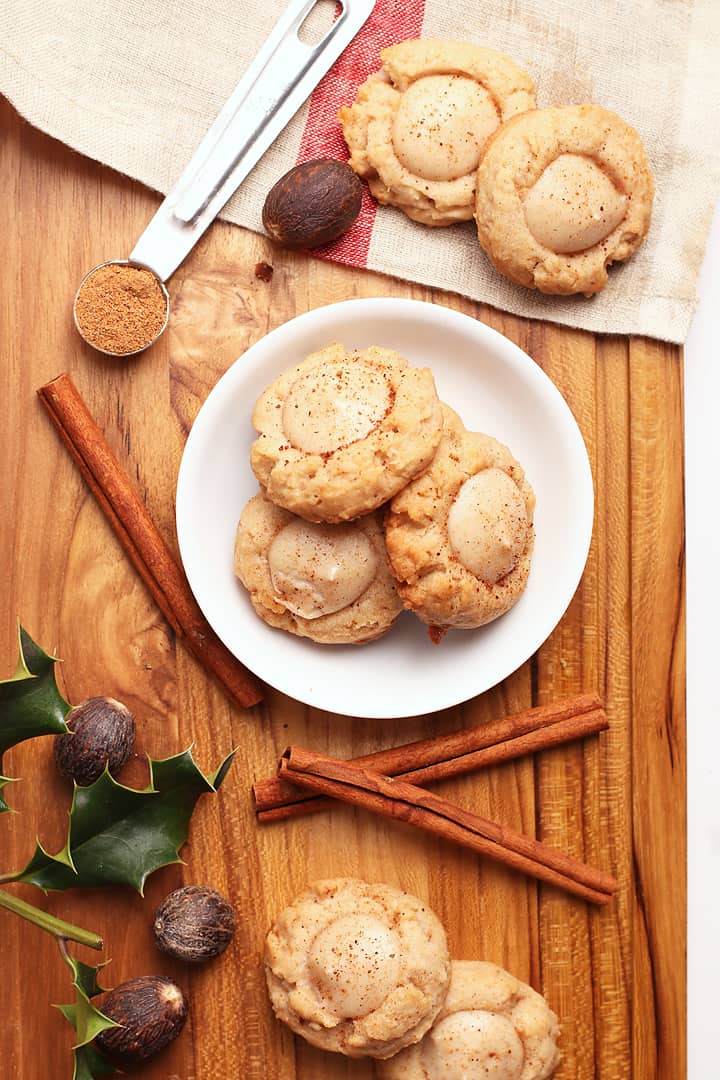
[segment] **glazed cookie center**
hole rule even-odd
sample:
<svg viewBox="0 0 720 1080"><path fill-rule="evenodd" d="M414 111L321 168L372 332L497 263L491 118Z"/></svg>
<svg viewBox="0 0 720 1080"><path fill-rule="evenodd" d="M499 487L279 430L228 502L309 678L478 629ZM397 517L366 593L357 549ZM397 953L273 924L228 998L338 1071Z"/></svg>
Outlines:
<svg viewBox="0 0 720 1080"><path fill-rule="evenodd" d="M363 531L352 525L340 526L317 525L298 520L290 523L277 534L269 547L267 558L276 601L296 615L306 619L314 619L340 610L355 602L366 590L376 577L377 557L371 542Z"/></svg>
<svg viewBox="0 0 720 1080"><path fill-rule="evenodd" d="M425 1039L422 1050L423 1065L429 1080L520 1080L525 1057L522 1042L511 1022L505 1017L482 1010L468 1010L454 1013L437 1023Z"/></svg>
<svg viewBox="0 0 720 1080"><path fill-rule="evenodd" d="M529 524L528 515L522 495L508 474L498 468L487 468L464 481L448 514L448 535L451 546L460 561L469 571L489 584L494 584L514 568L527 545Z"/></svg>
<svg viewBox="0 0 720 1080"><path fill-rule="evenodd" d="M499 123L497 110L488 92L474 80L460 75L433 75L423 77L412 83L402 96L394 121L392 139L397 158L415 176L432 181L452 181L477 169L481 150Z"/></svg>
<svg viewBox="0 0 720 1080"><path fill-rule="evenodd" d="M622 221L626 213L627 199L615 186L609 176L590 158L575 154L560 154L544 171L525 197L524 206L527 225L534 238L542 245L559 254L571 254L586 250L605 239Z"/></svg>
<svg viewBox="0 0 720 1080"><path fill-rule="evenodd" d="M362 361L350 359L344 364L322 364L300 375L290 389L283 406L282 420L284 433L294 447L304 452L321 454L328 453L366 437L385 416L391 404L391 391L386 375L380 370Z"/></svg>
<svg viewBox="0 0 720 1080"><path fill-rule="evenodd" d="M350 915L336 920L319 933L312 944L308 958L309 969L329 1007L341 1018L361 1018L379 1007L398 984L401 970L399 941L394 931L379 919L371 915Z"/></svg>

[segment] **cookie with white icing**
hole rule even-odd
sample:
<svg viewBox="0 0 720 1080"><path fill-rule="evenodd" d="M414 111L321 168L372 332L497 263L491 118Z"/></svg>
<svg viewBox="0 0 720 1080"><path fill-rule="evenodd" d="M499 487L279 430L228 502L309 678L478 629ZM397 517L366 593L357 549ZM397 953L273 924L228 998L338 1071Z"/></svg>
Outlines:
<svg viewBox="0 0 720 1080"><path fill-rule="evenodd" d="M422 1040L377 1067L380 1080L550 1080L560 1061L558 1019L543 997L529 986L494 964L480 961L453 961L450 987L445 1002L435 1023Z"/></svg>
<svg viewBox="0 0 720 1080"><path fill-rule="evenodd" d="M505 445L487 434L466 431L456 415L445 406L445 432L432 463L424 473L392 498L386 517L386 544L391 566L404 605L439 633L451 628L472 629L483 625L507 612L521 596L527 584L534 538L533 521L535 497L522 468Z"/></svg>
<svg viewBox="0 0 720 1080"><path fill-rule="evenodd" d="M653 199L653 182L647 156L637 131L613 112L595 105L576 105L538 109L510 120L496 131L485 148L477 173L476 216L479 242L498 271L516 283L551 294L595 294L607 284L607 266L628 259L641 244L649 229Z"/></svg>
<svg viewBox="0 0 720 1080"><path fill-rule="evenodd" d="M261 494L251 499L242 512L236 536L234 566L236 575L247 589L255 612L269 625L324 644L357 644L377 639L390 629L403 607L389 568L381 520L378 514L366 516L349 523L332 525L311 523L278 507Z"/></svg>
<svg viewBox="0 0 720 1080"><path fill-rule="evenodd" d="M450 978L450 963L445 932L436 915L421 900L394 887L348 878L316 882L307 888L280 914L266 937L265 957L268 989L275 1014L311 1044L352 1057L367 1056L384 1059L422 1038L436 1018L445 998Z"/></svg>
<svg viewBox="0 0 720 1080"><path fill-rule="evenodd" d="M473 218L474 211L475 176L483 146L503 121L535 106L533 79L508 57L492 49L464 41L422 39L405 41L380 51L383 67L359 88L353 105L340 109L339 118L350 153L350 165L358 175L366 179L376 200L398 207L412 219L435 227Z"/></svg>
<svg viewBox="0 0 720 1080"><path fill-rule="evenodd" d="M333 344L314 354L276 379L258 399L253 414L253 424L259 434L251 449L251 467L268 497L276 504L311 521L337 523L368 514L390 498L426 467L434 455L442 433L442 413L431 371L413 367L394 350L374 346L349 352L342 344Z"/></svg>

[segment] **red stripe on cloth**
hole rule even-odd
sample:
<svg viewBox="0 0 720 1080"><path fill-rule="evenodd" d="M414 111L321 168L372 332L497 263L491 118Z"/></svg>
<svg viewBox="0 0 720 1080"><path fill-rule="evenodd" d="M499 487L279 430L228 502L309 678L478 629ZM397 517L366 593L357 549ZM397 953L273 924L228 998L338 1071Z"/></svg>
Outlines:
<svg viewBox="0 0 720 1080"><path fill-rule="evenodd" d="M420 36L424 12L424 0L376 0L374 9L365 25L339 58L311 95L309 114L303 134L297 160L298 164L319 157L332 157L347 161L348 153L337 117L338 108L353 103L359 85L381 67L380 50L399 41ZM377 205L364 184L363 200L360 215L350 231L337 241L313 252L323 258L361 267L366 265Z"/></svg>

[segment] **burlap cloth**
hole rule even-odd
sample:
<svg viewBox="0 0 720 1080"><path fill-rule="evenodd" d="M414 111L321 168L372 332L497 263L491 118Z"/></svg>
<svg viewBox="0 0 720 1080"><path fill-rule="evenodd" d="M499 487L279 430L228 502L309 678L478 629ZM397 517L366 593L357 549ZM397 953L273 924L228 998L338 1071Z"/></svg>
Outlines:
<svg viewBox="0 0 720 1080"><path fill-rule="evenodd" d="M619 113L639 129L649 154L656 182L655 212L648 240L629 262L612 270L608 287L595 298L553 298L512 285L495 272L478 246L471 223L433 230L411 222L393 208L375 208L369 196L354 231L324 254L331 258L460 293L511 312L603 332L642 334L680 343L685 339L695 305L698 273L720 176L720 0L377 0L374 13L361 33L227 205L224 218L258 231L264 196L276 178L297 161L320 155L344 156L344 146L335 117L338 105L352 101L356 86L379 66L378 49L401 39L420 36L470 39L502 50L530 71L538 87L538 105L594 101ZM31 123L87 155L166 193L283 8L284 0L4 0L0 5L0 89ZM137 238L127 237L129 252Z"/></svg>

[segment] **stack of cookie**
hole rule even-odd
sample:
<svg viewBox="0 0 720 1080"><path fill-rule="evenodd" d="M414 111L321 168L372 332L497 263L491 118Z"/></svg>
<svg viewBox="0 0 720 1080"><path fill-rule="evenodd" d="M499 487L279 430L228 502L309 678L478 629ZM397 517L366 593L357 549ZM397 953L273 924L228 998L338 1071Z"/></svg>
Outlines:
<svg viewBox="0 0 720 1080"><path fill-rule="evenodd" d="M491 962L450 960L445 930L436 915L420 899L391 886L346 878L316 882L307 888L279 916L267 936L265 954L268 989L275 1014L312 1045L352 1057L375 1057L379 1076L387 1080L465 1080L469 1077L495 1077L499 1080L548 1080L559 1064L557 1017L540 994Z"/></svg>
<svg viewBox="0 0 720 1080"><path fill-rule="evenodd" d="M535 88L531 77L510 59L492 49L459 41L408 40L381 51L382 68L358 89L355 103L340 110L339 117L350 152L350 165L367 183L378 202L397 206L412 219L436 227L476 218L479 242L497 270L516 283L551 294L596 293L606 285L608 264L626 259L639 247L649 228L654 184L639 133L614 113L592 103L535 109Z"/></svg>
<svg viewBox="0 0 720 1080"><path fill-rule="evenodd" d="M403 608L409 609L430 627L435 641L449 628L473 629L503 614L517 601L527 584L533 541L534 496L522 469L507 448L488 435L466 431L459 416L439 400L431 371L414 367L392 350L375 346L351 352L333 343L279 377L257 400L252 421L259 434L252 447L250 463L262 489L242 511L235 547L235 572L247 589L255 610L266 623L325 644L364 643L386 634Z"/></svg>

